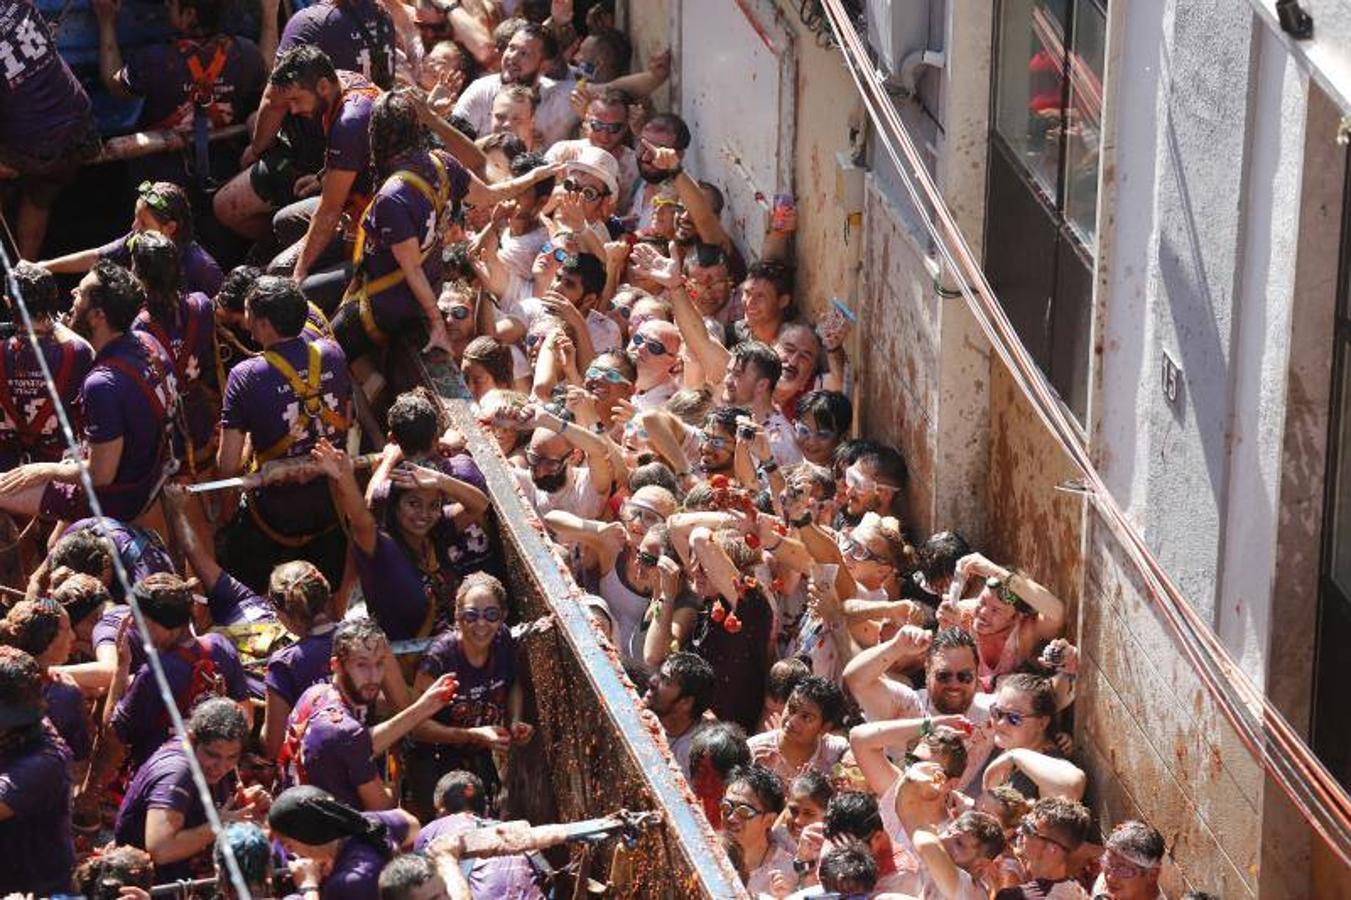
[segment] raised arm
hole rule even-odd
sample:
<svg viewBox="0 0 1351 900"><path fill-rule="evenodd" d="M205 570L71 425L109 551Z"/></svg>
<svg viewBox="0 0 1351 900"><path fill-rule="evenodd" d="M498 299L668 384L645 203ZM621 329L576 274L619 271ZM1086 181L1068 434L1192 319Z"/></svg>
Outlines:
<svg viewBox="0 0 1351 900"><path fill-rule="evenodd" d="M931 635L923 629L912 626L905 626L889 639L861 651L844 667L843 679L846 686L859 703L866 717L875 722L891 714L891 694L886 685L886 674L896 666L908 667L916 664L923 658L931 640Z"/></svg>
<svg viewBox="0 0 1351 900"><path fill-rule="evenodd" d="M1086 774L1071 762L1026 748L1007 750L988 764L983 777L983 785L987 790L1007 781L1015 767L1025 773L1037 786L1041 797L1059 797L1077 801L1082 798L1087 784Z"/></svg>
<svg viewBox="0 0 1351 900"><path fill-rule="evenodd" d="M330 480L339 514L347 520L351 540L356 547L368 556L373 555L376 547L378 531L377 524L364 499L356 482L352 460L346 453L336 448L323 438L311 451L312 456L319 468Z"/></svg>

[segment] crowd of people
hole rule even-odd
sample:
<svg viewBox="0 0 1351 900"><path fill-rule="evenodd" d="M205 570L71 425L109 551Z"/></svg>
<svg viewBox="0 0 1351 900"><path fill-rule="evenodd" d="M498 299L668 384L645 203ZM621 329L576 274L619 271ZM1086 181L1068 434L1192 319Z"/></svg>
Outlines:
<svg viewBox="0 0 1351 900"><path fill-rule="evenodd" d="M56 194L98 146L89 100L30 0L0 0L0 167L17 205L15 287L32 322L0 347L0 505L21 532L0 626L0 893L144 896L151 885L221 874L211 892L234 896L223 859L232 854L252 895L334 898L546 897L550 869L535 852L462 860L464 837L510 808L503 771L511 749L539 740L525 705L518 642L485 478L413 365L416 352L459 368L478 415L579 584L594 627L611 643L751 896L1155 900L1167 846L1147 822L1094 822L1071 734L1079 654L1066 637L1068 605L1030 573L967 544L957 523L925 536L905 516L907 465L899 448L857 432L846 314L796 290L792 247L797 211L779 197L757 255L734 241L723 220L722 172L686 172L685 155L699 134L650 99L669 75L666 53L638 65L609 3L559 0L320 0L282 19L277 0L263 0L257 41L223 32L223 0L167 0L170 41L121 52L118 0L97 0L99 78L110 95L144 99L138 126L191 132L188 150L136 161L130 230L103 246L44 259L44 237ZM49 385L74 426L79 450L69 446ZM245 122L236 144L209 132ZM171 708L185 720L185 740L173 737Z"/></svg>

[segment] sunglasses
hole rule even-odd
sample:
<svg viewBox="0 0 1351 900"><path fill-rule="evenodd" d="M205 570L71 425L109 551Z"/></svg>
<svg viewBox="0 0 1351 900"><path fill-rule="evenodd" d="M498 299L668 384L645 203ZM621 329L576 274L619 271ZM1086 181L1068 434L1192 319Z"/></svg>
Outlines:
<svg viewBox="0 0 1351 900"><path fill-rule="evenodd" d="M864 544L846 535L841 542L841 550L853 560L859 562L873 562L889 565L891 564L881 556L875 553Z"/></svg>
<svg viewBox="0 0 1351 900"><path fill-rule="evenodd" d="M664 355L668 352L668 348L662 343L656 339L636 333L631 337L631 347L636 351L640 351L646 346L648 353L653 356L658 357Z"/></svg>
<svg viewBox="0 0 1351 900"><path fill-rule="evenodd" d="M631 318L633 310L631 305L623 305L621 306L616 306L615 310L623 319L628 320Z"/></svg>
<svg viewBox="0 0 1351 900"><path fill-rule="evenodd" d="M561 247L555 247L551 242L546 242L539 251L541 255L552 255L555 261L561 264L566 262L571 254L565 249Z"/></svg>
<svg viewBox="0 0 1351 900"><path fill-rule="evenodd" d="M544 339L545 335L540 333L533 333L526 336L524 341L527 348L532 349Z"/></svg>
<svg viewBox="0 0 1351 900"><path fill-rule="evenodd" d="M608 195L610 191L598 189L593 186L583 185L571 178L565 178L562 184L564 191L571 194L580 194L586 202L594 202Z"/></svg>
<svg viewBox="0 0 1351 900"><path fill-rule="evenodd" d="M766 813L751 804L724 798L719 804L719 808L724 819L736 818L742 821L748 821Z"/></svg>
<svg viewBox="0 0 1351 900"><path fill-rule="evenodd" d="M627 126L625 122L607 123L595 118L591 118L586 121L588 126L591 131L609 134L619 134L623 132Z"/></svg>
<svg viewBox="0 0 1351 900"><path fill-rule="evenodd" d="M1015 711L1006 709L996 704L992 704L989 709L990 718L997 723L1007 720L1010 725L1014 727L1020 727L1028 718L1037 717L1032 714L1022 713Z"/></svg>
<svg viewBox="0 0 1351 900"><path fill-rule="evenodd" d="M157 190L154 183L150 181L144 181L139 184L137 189L138 197L154 210L163 216L172 216L171 204L168 198Z"/></svg>
<svg viewBox="0 0 1351 900"><path fill-rule="evenodd" d="M725 437L715 435L711 435L705 431L699 431L699 442L706 445L715 450L720 451L726 450L729 446L730 440Z"/></svg>
<svg viewBox="0 0 1351 900"><path fill-rule="evenodd" d="M562 468L566 464L567 456L555 459L539 455L534 450L526 450L526 460L529 466L546 471L556 471Z"/></svg>
<svg viewBox="0 0 1351 900"><path fill-rule="evenodd" d="M480 618L489 623L496 623L502 620L503 616L501 608L491 607L483 610L471 609L460 610L457 614L458 620L466 624L476 623Z"/></svg>
<svg viewBox="0 0 1351 900"><path fill-rule="evenodd" d="M616 385L627 385L632 383L621 373L617 369L592 366L585 371L585 381L589 383L603 381Z"/></svg>
<svg viewBox="0 0 1351 900"><path fill-rule="evenodd" d="M831 429L812 430L803 423L801 421L794 423L794 430L796 435L799 440L803 441L815 439L821 441L830 441L835 439L837 432ZM846 478L848 478L848 472L846 472Z"/></svg>
<svg viewBox="0 0 1351 900"><path fill-rule="evenodd" d="M1073 852L1065 844L1055 839L1042 834L1038 832L1035 826L1028 818L1024 818L1020 823L1018 827L1018 837L1023 840L1034 837L1040 840L1051 844L1058 847L1066 853Z"/></svg>
<svg viewBox="0 0 1351 900"><path fill-rule="evenodd" d="M944 671L937 671L932 674L933 679L940 684L948 684L953 682L954 680L964 685L972 684L975 680L976 676L975 672L971 670L963 670L958 672Z"/></svg>
<svg viewBox="0 0 1351 900"><path fill-rule="evenodd" d="M653 523L660 523L666 518L655 509L634 501L628 501L621 506L620 515L624 521L631 522L636 520L649 521Z"/></svg>
<svg viewBox="0 0 1351 900"><path fill-rule="evenodd" d="M642 566L648 568L654 568L659 564L660 556L643 550L638 550L635 554L636 561Z"/></svg>
<svg viewBox="0 0 1351 900"><path fill-rule="evenodd" d="M450 318L460 321L468 319L470 314L470 309L465 306L452 306L448 312Z"/></svg>

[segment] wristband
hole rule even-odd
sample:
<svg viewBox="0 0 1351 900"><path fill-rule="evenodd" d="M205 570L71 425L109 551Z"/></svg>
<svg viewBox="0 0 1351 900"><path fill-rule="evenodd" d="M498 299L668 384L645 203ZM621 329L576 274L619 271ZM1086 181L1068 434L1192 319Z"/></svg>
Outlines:
<svg viewBox="0 0 1351 900"><path fill-rule="evenodd" d="M811 514L808 513L798 519L790 520L790 525L798 529L809 526L813 520Z"/></svg>
<svg viewBox="0 0 1351 900"><path fill-rule="evenodd" d="M321 890L320 885L306 884L298 887L297 890L302 893L314 892L318 892Z"/></svg>
<svg viewBox="0 0 1351 900"><path fill-rule="evenodd" d="M926 716L923 720L919 732L921 737L925 737L933 733L933 725L930 717Z"/></svg>
<svg viewBox="0 0 1351 900"><path fill-rule="evenodd" d="M779 469L779 464L773 457L758 464L756 468L757 473L763 476L774 473Z"/></svg>

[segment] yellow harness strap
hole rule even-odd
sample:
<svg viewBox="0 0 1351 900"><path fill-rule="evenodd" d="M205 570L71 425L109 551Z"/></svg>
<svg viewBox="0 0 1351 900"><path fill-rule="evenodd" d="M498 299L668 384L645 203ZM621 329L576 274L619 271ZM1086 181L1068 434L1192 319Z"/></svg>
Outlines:
<svg viewBox="0 0 1351 900"><path fill-rule="evenodd" d="M321 351L317 343L308 343L307 348L308 358L307 375L304 380L287 360L274 351L266 351L263 355L265 360L285 378L305 413L311 420L318 418L328 427L337 431L345 431L349 423L335 411L324 405L321 390L322 364ZM297 440L296 432L288 431L284 436L271 446L257 453L257 460L260 464L282 457Z"/></svg>

